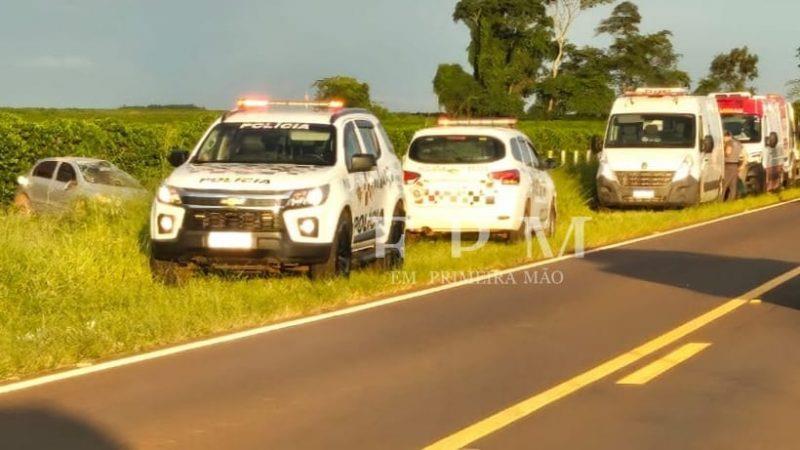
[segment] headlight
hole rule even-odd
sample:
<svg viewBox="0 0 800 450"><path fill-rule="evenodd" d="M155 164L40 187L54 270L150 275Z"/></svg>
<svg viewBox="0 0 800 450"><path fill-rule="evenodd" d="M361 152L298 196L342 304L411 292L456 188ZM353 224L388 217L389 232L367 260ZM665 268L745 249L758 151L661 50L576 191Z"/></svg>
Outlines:
<svg viewBox="0 0 800 450"><path fill-rule="evenodd" d="M328 185L320 187L293 191L288 200L286 206L288 208L298 208L318 206L323 204L327 199L329 191L329 187Z"/></svg>
<svg viewBox="0 0 800 450"><path fill-rule="evenodd" d="M681 181L687 178L691 175L691 170L693 166L693 161L691 157L687 156L686 158L676 172L673 178L673 182Z"/></svg>
<svg viewBox="0 0 800 450"><path fill-rule="evenodd" d="M608 159L604 151L600 156L599 165L599 169L598 174L599 176L611 181L618 181L615 173L611 168L609 164Z"/></svg>
<svg viewBox="0 0 800 450"><path fill-rule="evenodd" d="M178 192L175 188L166 185L162 185L157 192L157 200L162 203L166 204L177 205L181 205L181 198Z"/></svg>

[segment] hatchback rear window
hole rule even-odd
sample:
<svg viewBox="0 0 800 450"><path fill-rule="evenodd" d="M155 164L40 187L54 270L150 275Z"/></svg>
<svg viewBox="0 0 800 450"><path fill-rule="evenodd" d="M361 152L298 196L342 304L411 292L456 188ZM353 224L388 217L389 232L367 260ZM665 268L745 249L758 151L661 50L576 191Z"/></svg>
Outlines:
<svg viewBox="0 0 800 450"><path fill-rule="evenodd" d="M488 163L500 160L505 156L505 145L498 139L486 136L430 136L419 138L412 143L409 155L412 160L423 163L438 164L473 164Z"/></svg>

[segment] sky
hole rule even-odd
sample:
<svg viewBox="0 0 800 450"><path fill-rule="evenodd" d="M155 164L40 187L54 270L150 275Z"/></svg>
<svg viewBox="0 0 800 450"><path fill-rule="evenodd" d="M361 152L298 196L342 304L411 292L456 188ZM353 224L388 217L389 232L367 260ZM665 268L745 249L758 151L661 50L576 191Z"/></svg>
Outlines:
<svg viewBox="0 0 800 450"><path fill-rule="evenodd" d="M439 63L466 63L467 29L451 20L455 0L190 0L2 0L0 7L0 105L19 107L117 107L123 105L191 103L213 108L229 108L242 93L263 93L274 98L303 98L315 80L334 75L354 76L370 83L374 99L395 111L435 111L437 107L431 83ZM677 51L682 54L681 68L688 71L695 82L704 76L714 55L746 44L761 57L761 76L756 85L763 92L785 92L786 81L800 77L795 54L800 44L800 0L638 0L645 33L671 29ZM585 12L576 23L570 38L578 44L608 45L608 39L594 36L594 28L614 7L608 6Z"/></svg>

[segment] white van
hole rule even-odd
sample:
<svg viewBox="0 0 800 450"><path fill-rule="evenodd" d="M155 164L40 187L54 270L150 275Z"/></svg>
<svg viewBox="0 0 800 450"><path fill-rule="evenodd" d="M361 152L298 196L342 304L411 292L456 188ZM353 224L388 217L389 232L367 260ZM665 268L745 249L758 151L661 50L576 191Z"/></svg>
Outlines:
<svg viewBox="0 0 800 450"><path fill-rule="evenodd" d="M723 130L716 101L706 97L690 96L686 89L666 89L644 88L620 97L613 106L604 143L597 136L591 145L595 152L601 153L597 181L597 194L600 206L686 206L718 200L722 195L724 172Z"/></svg>

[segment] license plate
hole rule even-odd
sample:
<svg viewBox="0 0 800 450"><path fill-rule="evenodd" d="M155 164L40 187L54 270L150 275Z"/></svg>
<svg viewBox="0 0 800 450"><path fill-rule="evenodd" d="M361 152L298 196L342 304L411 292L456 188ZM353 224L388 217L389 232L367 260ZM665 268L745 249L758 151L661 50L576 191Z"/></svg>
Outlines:
<svg viewBox="0 0 800 450"><path fill-rule="evenodd" d="M653 199L655 196L655 192L652 190L637 190L633 191L633 197L636 199Z"/></svg>
<svg viewBox="0 0 800 450"><path fill-rule="evenodd" d="M252 233L226 232L210 232L207 241L207 246L212 249L229 249L234 250L252 249L254 246L254 241Z"/></svg>

